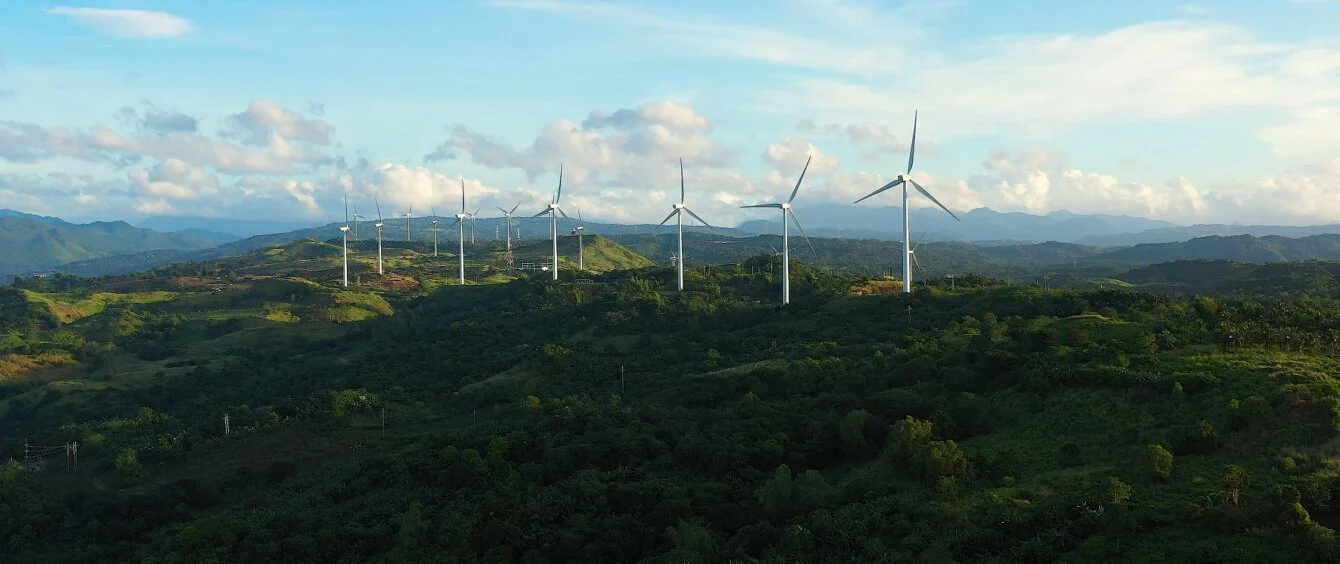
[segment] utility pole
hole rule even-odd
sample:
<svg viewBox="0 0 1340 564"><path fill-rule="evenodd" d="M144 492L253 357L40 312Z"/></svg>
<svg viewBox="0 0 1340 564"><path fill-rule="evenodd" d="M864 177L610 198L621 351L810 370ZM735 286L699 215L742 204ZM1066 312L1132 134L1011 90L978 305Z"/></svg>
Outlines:
<svg viewBox="0 0 1340 564"><path fill-rule="evenodd" d="M620 390L621 396L625 391L625 369L624 365L621 365L620 370L620 378L621 376L620 385Z"/></svg>
<svg viewBox="0 0 1340 564"><path fill-rule="evenodd" d="M230 434L230 419L228 414L223 415L223 422L225 435Z"/></svg>
<svg viewBox="0 0 1340 564"><path fill-rule="evenodd" d="M381 411L381 434L384 439L385 436L385 407L383 407Z"/></svg>
<svg viewBox="0 0 1340 564"><path fill-rule="evenodd" d="M500 226L496 225L495 226L495 239L494 237L495 242L499 240Z"/></svg>

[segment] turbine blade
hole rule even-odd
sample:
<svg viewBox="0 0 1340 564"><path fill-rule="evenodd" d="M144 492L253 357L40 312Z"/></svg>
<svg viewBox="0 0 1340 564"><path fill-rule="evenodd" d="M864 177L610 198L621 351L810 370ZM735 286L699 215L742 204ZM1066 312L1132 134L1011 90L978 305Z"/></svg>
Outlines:
<svg viewBox="0 0 1340 564"><path fill-rule="evenodd" d="M382 215L380 211L379 204L379 202L376 196L374 194L374 204L375 204L378 216L378 221L380 222L383 220Z"/></svg>
<svg viewBox="0 0 1340 564"><path fill-rule="evenodd" d="M741 206L739 207L743 208L780 208L782 204L778 203L774 203L770 204L762 204Z"/></svg>
<svg viewBox="0 0 1340 564"><path fill-rule="evenodd" d="M349 223L349 206L348 202L347 193L343 196L344 206L344 221L346 225Z"/></svg>
<svg viewBox="0 0 1340 564"><path fill-rule="evenodd" d="M518 204L514 206L510 212L506 212L510 215L512 213L514 213L519 206L520 205L518 202Z"/></svg>
<svg viewBox="0 0 1340 564"><path fill-rule="evenodd" d="M555 208L559 214L560 215L565 219L570 219L566 214L561 208Z"/></svg>
<svg viewBox="0 0 1340 564"><path fill-rule="evenodd" d="M793 208L787 208L791 218L796 226L800 231L810 249L813 254L817 254L812 245L808 237L808 236L795 213Z"/></svg>
<svg viewBox="0 0 1340 564"><path fill-rule="evenodd" d="M901 184L902 180L898 179L891 182L873 192L852 203L858 203L875 195L895 187Z"/></svg>
<svg viewBox="0 0 1340 564"><path fill-rule="evenodd" d="M914 180L910 181L918 191L937 205L957 221L962 221L957 216L940 202L925 189Z"/></svg>
<svg viewBox="0 0 1340 564"><path fill-rule="evenodd" d="M683 210L703 224L709 228L713 228L713 226L707 222L691 210L685 207Z"/></svg>
<svg viewBox="0 0 1340 564"><path fill-rule="evenodd" d="M476 211L469 215L473 216L471 217L476 217L481 210L483 208L477 208Z"/></svg>
<svg viewBox="0 0 1340 564"><path fill-rule="evenodd" d="M561 162L560 167L560 171L558 179L558 185L553 202L555 203L559 203L561 199L562 184L563 170L563 165Z"/></svg>
<svg viewBox="0 0 1340 564"><path fill-rule="evenodd" d="M909 160L906 174L910 174L912 168L915 154L916 138L917 123L919 111L914 111L914 126L909 151Z"/></svg>
<svg viewBox="0 0 1340 564"><path fill-rule="evenodd" d="M545 209L532 216L533 217L539 217L550 213L550 209Z"/></svg>
<svg viewBox="0 0 1340 564"><path fill-rule="evenodd" d="M506 215L510 215L510 211L509 213L507 210L500 207L497 207L500 211Z"/></svg>
<svg viewBox="0 0 1340 564"><path fill-rule="evenodd" d="M580 211L580 208L577 208L578 222L581 223L585 221L582 219L582 215Z"/></svg>
<svg viewBox="0 0 1340 564"><path fill-rule="evenodd" d="M462 222L461 219L457 218L453 224L452 223L451 227L455 227Z"/></svg>
<svg viewBox="0 0 1340 564"><path fill-rule="evenodd" d="M668 220L672 218L678 213L680 208L677 208L669 214L659 225L665 225Z"/></svg>
<svg viewBox="0 0 1340 564"><path fill-rule="evenodd" d="M804 176L811 161L812 156L806 158L807 160L805 166L802 171L799 177L791 195L787 203L791 203L797 195L801 185Z"/></svg>
<svg viewBox="0 0 1340 564"><path fill-rule="evenodd" d="M680 203L683 204L685 200L685 189L684 170L682 158L679 158L679 165L681 176L681 198Z"/></svg>

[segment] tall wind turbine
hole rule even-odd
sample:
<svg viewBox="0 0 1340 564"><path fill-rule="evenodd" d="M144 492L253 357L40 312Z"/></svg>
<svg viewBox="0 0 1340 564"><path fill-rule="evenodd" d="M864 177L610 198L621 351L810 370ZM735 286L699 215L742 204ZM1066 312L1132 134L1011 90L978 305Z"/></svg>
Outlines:
<svg viewBox="0 0 1340 564"><path fill-rule="evenodd" d="M685 206L685 191L684 172L682 159L680 159L681 187L681 198L679 202L673 205L673 210L659 225L663 225L672 217L677 218L678 239L678 251L676 255L677 277L677 291L684 291L684 271L685 265L683 247L683 213L687 213L709 228L713 227L692 211Z"/></svg>
<svg viewBox="0 0 1340 564"><path fill-rule="evenodd" d="M430 213L432 216L431 227L433 234L433 256L438 258L438 227L439 221L435 212L435 206L430 204Z"/></svg>
<svg viewBox="0 0 1340 564"><path fill-rule="evenodd" d="M464 179L462 177L461 184L461 212L455 215L456 221L454 225L459 225L459 248L458 252L459 270L459 284L465 285L465 258L464 247L466 222L472 218L471 214L466 213L466 200Z"/></svg>
<svg viewBox="0 0 1340 564"><path fill-rule="evenodd" d="M361 241L359 233L359 223L361 219L366 219L365 217L359 214L357 208L356 203L353 208L354 214L353 213L354 227L354 239L356 243ZM346 197L347 200L347 194Z"/></svg>
<svg viewBox="0 0 1340 564"><path fill-rule="evenodd" d="M381 213L380 214L379 202L376 196L374 196L374 202L377 212L377 220L374 225L377 230L378 267L378 271L379 275L384 274L383 261L383 256L382 243L383 239L382 235L384 224Z"/></svg>
<svg viewBox="0 0 1340 564"><path fill-rule="evenodd" d="M532 217L539 217L546 214L549 214L552 245L552 279L558 281L558 267L557 220L559 215L568 220L568 216L561 210L560 204L563 168L560 164L560 170L557 189L553 198L547 208L537 213Z"/></svg>
<svg viewBox="0 0 1340 564"><path fill-rule="evenodd" d="M782 291L782 305L789 304L789 255L790 251L789 240L789 228L788 219L794 221L797 227L801 232L813 253L813 248L791 205L799 190L805 174L812 158L811 155L807 160L790 197L785 203L762 204L745 206L741 208L776 208L782 211L782 260L783 264Z"/></svg>
<svg viewBox="0 0 1340 564"><path fill-rule="evenodd" d="M516 204L510 211L500 207L497 208L503 213L505 218L507 235L506 244L506 250L511 251L512 245L512 216L520 204Z"/></svg>
<svg viewBox="0 0 1340 564"><path fill-rule="evenodd" d="M577 210L578 216L578 225L573 229L571 234L578 237L579 245L579 271L584 271L584 245L583 243L584 227L582 218L579 207Z"/></svg>
<svg viewBox="0 0 1340 564"><path fill-rule="evenodd" d="M350 228L348 224L349 220L349 209L347 195L346 193L344 200L345 224L339 227L342 234L342 254L343 268L342 285L347 288L349 284L348 269L348 241Z"/></svg>
<svg viewBox="0 0 1340 564"><path fill-rule="evenodd" d="M406 222L406 242L412 242L411 227L412 204L408 211L403 214Z"/></svg>
<svg viewBox="0 0 1340 564"><path fill-rule="evenodd" d="M933 202L957 221L962 221L923 187L910 177L914 161L917 123L917 113L914 112L914 126L911 140L907 170L904 174L900 174L895 180L854 202L857 203L882 192L901 185L902 189L902 213L904 241L902 262L903 288L904 293L911 293L912 261L912 248L910 240L910 216L908 206L908 184L912 185L918 191Z"/></svg>

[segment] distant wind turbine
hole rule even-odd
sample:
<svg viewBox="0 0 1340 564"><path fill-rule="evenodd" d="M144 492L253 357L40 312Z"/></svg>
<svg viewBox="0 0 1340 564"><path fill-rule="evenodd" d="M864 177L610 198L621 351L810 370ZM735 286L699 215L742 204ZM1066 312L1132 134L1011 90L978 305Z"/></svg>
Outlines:
<svg viewBox="0 0 1340 564"><path fill-rule="evenodd" d="M917 121L917 113L914 113L914 126L911 140L907 170L904 174L900 174L895 180L854 202L857 203L882 192L901 185L902 189L903 249L902 265L903 287L904 293L911 293L912 263L912 254L910 222L910 216L908 206L908 184L910 184L923 195L933 202L957 221L962 221L923 187L910 177L913 165L915 152Z"/></svg>
<svg viewBox="0 0 1340 564"><path fill-rule="evenodd" d="M461 179L461 212L455 215L456 222L453 226L459 226L459 248L458 252L459 270L459 284L465 285L465 255L464 251L465 233L466 222L470 220L472 216L466 212L466 199L464 178Z"/></svg>
<svg viewBox="0 0 1340 564"><path fill-rule="evenodd" d="M435 206L430 203L430 213L432 216L431 227L433 234L433 256L438 258L438 235L439 227L438 229L439 221L435 212Z"/></svg>
<svg viewBox="0 0 1340 564"><path fill-rule="evenodd" d="M552 279L558 281L558 267L557 220L560 215L565 219L569 219L560 207L563 168L561 164L558 179L558 185L554 197L545 209L531 217L539 217L548 214L550 221L550 226L552 245Z"/></svg>
<svg viewBox="0 0 1340 564"><path fill-rule="evenodd" d="M506 250L511 251L512 245L512 216L520 204L516 204L510 211L500 207L497 208L503 213L505 218L507 235L506 244Z"/></svg>
<svg viewBox="0 0 1340 564"><path fill-rule="evenodd" d="M359 233L359 224L361 219L366 219L365 217L359 214L357 208L356 203L353 208L354 213L352 217L354 221L354 238L355 242L361 241ZM347 200L347 194L346 197Z"/></svg>
<svg viewBox="0 0 1340 564"><path fill-rule="evenodd" d="M782 211L782 260L783 264L782 283L782 305L789 304L789 256L790 252L789 239L789 226L788 219L794 221L797 227L801 232L813 253L813 248L809 241L808 237L798 219L791 204L797 195L811 160L811 155L807 160L790 197L785 203L762 204L745 206L741 208L776 208Z"/></svg>
<svg viewBox="0 0 1340 564"><path fill-rule="evenodd" d="M344 203L345 223L338 228L342 234L342 263L343 268L342 283L343 287L348 287L349 283L348 270L348 243L350 227L349 226L349 208L347 194L344 197Z"/></svg>
<svg viewBox="0 0 1340 564"><path fill-rule="evenodd" d="M383 238L383 230L384 224L381 213L380 213L379 202L376 196L374 196L374 202L377 212L377 220L374 225L377 231L378 265L378 271L379 275L384 274L383 261L383 248L382 244Z"/></svg>
<svg viewBox="0 0 1340 564"><path fill-rule="evenodd" d="M412 242L411 226L412 206L411 204L408 211L403 214L406 222L406 242Z"/></svg>
<svg viewBox="0 0 1340 564"><path fill-rule="evenodd" d="M571 234L577 236L579 243L579 264L578 271L584 271L584 242L583 244L584 227L581 213L579 208L577 209L578 219L578 225L572 230Z"/></svg>
<svg viewBox="0 0 1340 564"><path fill-rule="evenodd" d="M685 192L684 171L682 159L680 159L681 193L681 198L679 202L673 205L673 211L658 225L664 225L670 218L677 218L677 233L678 251L676 255L677 277L677 291L684 291L684 271L685 267L683 247L683 213L687 213L709 228L713 226L685 206Z"/></svg>

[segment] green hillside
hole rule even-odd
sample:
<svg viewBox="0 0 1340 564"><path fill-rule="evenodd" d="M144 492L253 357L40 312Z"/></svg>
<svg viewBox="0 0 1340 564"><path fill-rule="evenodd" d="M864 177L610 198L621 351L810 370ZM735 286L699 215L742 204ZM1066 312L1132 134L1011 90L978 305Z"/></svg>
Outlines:
<svg viewBox="0 0 1340 564"><path fill-rule="evenodd" d="M378 277L358 255L360 285L343 290L330 279L331 246L310 240L220 261L163 268L157 274L97 279L26 279L0 293L0 433L39 445L80 444L79 472L69 472L60 450L38 474L0 465L0 556L8 561L259 562L775 561L1016 562L1322 561L1335 557L1340 426L1340 303L1319 278L1295 278L1294 295L1183 297L1118 290L1050 291L973 276L926 282L911 297L883 289L891 283L795 264L792 305L778 309L771 256L689 273L690 293L675 293L667 266L591 274L594 284L551 283L541 277L465 287L423 282L453 275L454 257L393 248L399 271ZM589 259L636 262L638 257L592 236ZM1199 278L1258 279L1209 263ZM1167 266L1164 280L1195 278L1196 262ZM21 443L5 441L0 457L22 457ZM481 251L472 274L494 260Z"/></svg>
<svg viewBox="0 0 1340 564"><path fill-rule="evenodd" d="M15 275L46 271L61 264L90 259L157 250L205 249L214 246L213 242L205 238L182 234L167 234L133 227L123 222L101 222L80 225L21 217L0 217L0 245L7 251L0 255L0 276L7 280Z"/></svg>
<svg viewBox="0 0 1340 564"><path fill-rule="evenodd" d="M587 272L605 272L615 270L625 270L653 266L652 261L609 238L602 236L584 236L583 240L584 250L584 265ZM547 263L552 260L552 241L540 241L517 247L513 252L516 263ZM558 243L559 263L560 270L576 270L578 261L578 238L574 236L560 236Z"/></svg>

